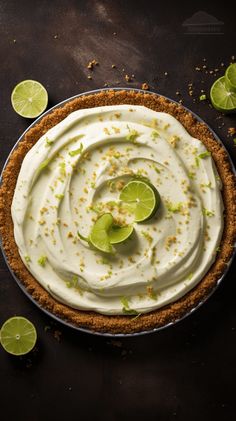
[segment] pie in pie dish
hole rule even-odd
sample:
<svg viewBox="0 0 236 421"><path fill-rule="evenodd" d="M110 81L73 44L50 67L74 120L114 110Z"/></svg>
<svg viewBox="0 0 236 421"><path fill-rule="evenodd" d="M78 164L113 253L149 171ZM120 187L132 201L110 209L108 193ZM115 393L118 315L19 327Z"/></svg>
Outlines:
<svg viewBox="0 0 236 421"><path fill-rule="evenodd" d="M11 155L3 173L0 195L0 224L3 248L10 266L20 281L35 300L45 309L76 326L98 332L115 333L128 333L148 331L178 320L200 304L215 288L233 254L235 238L235 178L226 152L204 123L199 122L185 108L158 95L132 91L114 91L110 90L78 97L52 111L27 132ZM124 241L111 244L105 227L96 232L96 244L91 242L91 231L99 219L106 214L115 222L115 227L132 227L129 237ZM137 206L143 206L144 214L151 205L147 190L158 192L158 202L148 218L137 219ZM123 200L122 191L135 180L130 194L138 198L137 185L144 189L144 202L138 199ZM106 250L97 245L104 241L108 241L110 247Z"/></svg>

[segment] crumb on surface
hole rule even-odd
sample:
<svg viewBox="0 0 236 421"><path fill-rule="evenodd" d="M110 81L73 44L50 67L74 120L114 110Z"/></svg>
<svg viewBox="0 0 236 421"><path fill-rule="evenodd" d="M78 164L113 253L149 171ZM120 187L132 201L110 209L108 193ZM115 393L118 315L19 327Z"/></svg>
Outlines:
<svg viewBox="0 0 236 421"><path fill-rule="evenodd" d="M131 75L130 77L127 73L125 76L126 83L127 82L131 82L132 80Z"/></svg>
<svg viewBox="0 0 236 421"><path fill-rule="evenodd" d="M236 133L236 127L231 127L228 129L228 133L230 136L234 136Z"/></svg>
<svg viewBox="0 0 236 421"><path fill-rule="evenodd" d="M95 66L98 66L99 64L100 63L96 60L94 59L88 63L87 67L89 70L93 70Z"/></svg>

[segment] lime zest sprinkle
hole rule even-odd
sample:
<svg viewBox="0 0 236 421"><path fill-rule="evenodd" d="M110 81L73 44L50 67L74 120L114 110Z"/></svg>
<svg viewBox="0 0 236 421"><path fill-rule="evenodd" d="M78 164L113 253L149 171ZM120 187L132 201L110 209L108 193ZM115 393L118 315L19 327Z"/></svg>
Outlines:
<svg viewBox="0 0 236 421"><path fill-rule="evenodd" d="M166 206L168 211L171 212L176 213L181 211L183 206L183 203L182 202L174 203L168 202Z"/></svg>
<svg viewBox="0 0 236 421"><path fill-rule="evenodd" d="M41 256L38 260L38 264L43 267L45 267L47 259L47 256Z"/></svg>
<svg viewBox="0 0 236 421"><path fill-rule="evenodd" d="M194 173L196 172L189 172L188 175L190 179L195 179L196 174Z"/></svg>
<svg viewBox="0 0 236 421"><path fill-rule="evenodd" d="M78 149L70 151L69 154L71 157L75 156L82 153L83 149L83 145L84 144L80 143L80 147Z"/></svg>
<svg viewBox="0 0 236 421"><path fill-rule="evenodd" d="M152 286L148 286L147 289L147 294L150 299L151 297L151 299L156 301L157 299L157 295L158 295L154 290Z"/></svg>
<svg viewBox="0 0 236 421"><path fill-rule="evenodd" d="M205 151L207 152L204 152L198 155L198 158L203 159L204 159L209 156L211 156L211 153L209 151Z"/></svg>
<svg viewBox="0 0 236 421"><path fill-rule="evenodd" d="M129 133L126 137L126 140L135 143L138 136L140 135L139 132L138 132L134 129L131 130L128 126Z"/></svg>
<svg viewBox="0 0 236 421"><path fill-rule="evenodd" d="M203 188L210 188L211 190L212 186L212 182L211 181L208 183L202 183L199 185Z"/></svg>
<svg viewBox="0 0 236 421"><path fill-rule="evenodd" d="M44 160L40 165L39 164L38 171L41 171L46 168L50 161L50 159L48 159Z"/></svg>
<svg viewBox="0 0 236 421"><path fill-rule="evenodd" d="M199 167L199 157L195 157L195 166L198 167Z"/></svg>
<svg viewBox="0 0 236 421"><path fill-rule="evenodd" d="M129 302L127 297L125 296L124 296L120 298L121 304L122 304L124 308L129 309Z"/></svg>
<svg viewBox="0 0 236 421"><path fill-rule="evenodd" d="M180 141L180 137L177 135L173 135L169 140L171 145L175 148L177 144L178 141Z"/></svg>
<svg viewBox="0 0 236 421"><path fill-rule="evenodd" d="M66 280L66 284L67 288L74 288L79 291L80 295L83 295L83 292L79 286L78 281L79 283L79 277L77 275L73 275L71 280L67 281Z"/></svg>
<svg viewBox="0 0 236 421"><path fill-rule="evenodd" d="M153 241L153 237L146 231L142 230L141 233L143 236L148 242L150 245Z"/></svg>
<svg viewBox="0 0 236 421"><path fill-rule="evenodd" d="M122 309L123 314L132 315L136 315L136 316L140 315L136 310L132 309L126 309L124 306Z"/></svg>
<svg viewBox="0 0 236 421"><path fill-rule="evenodd" d="M60 200L64 198L64 194L56 194L55 197L56 198Z"/></svg>
<svg viewBox="0 0 236 421"><path fill-rule="evenodd" d="M194 274L192 273L190 273L187 278L189 280L191 280Z"/></svg>
<svg viewBox="0 0 236 421"><path fill-rule="evenodd" d="M60 170L60 174L63 176L66 176L66 163L64 162L60 162L62 163L59 163Z"/></svg>
<svg viewBox="0 0 236 421"><path fill-rule="evenodd" d="M138 315L138 312L135 310L130 308L129 306L129 302L127 297L126 296L122 296L120 300L122 305L123 305L122 311L124 314L131 315Z"/></svg>
<svg viewBox="0 0 236 421"><path fill-rule="evenodd" d="M151 134L151 137L154 139L159 137L160 136L158 132L159 131L153 130Z"/></svg>
<svg viewBox="0 0 236 421"><path fill-rule="evenodd" d="M47 147L49 147L54 144L54 141L49 140L49 139L47 136L45 139L46 144L44 145Z"/></svg>
<svg viewBox="0 0 236 421"><path fill-rule="evenodd" d="M26 262L29 263L31 262L31 259L29 255L25 255L24 257Z"/></svg>
<svg viewBox="0 0 236 421"><path fill-rule="evenodd" d="M206 94L203 94L199 96L199 100L202 101L206 100L207 96L206 98Z"/></svg>
<svg viewBox="0 0 236 421"><path fill-rule="evenodd" d="M207 216L211 217L215 215L214 212L215 211L211 211L203 207L202 212L205 216Z"/></svg>

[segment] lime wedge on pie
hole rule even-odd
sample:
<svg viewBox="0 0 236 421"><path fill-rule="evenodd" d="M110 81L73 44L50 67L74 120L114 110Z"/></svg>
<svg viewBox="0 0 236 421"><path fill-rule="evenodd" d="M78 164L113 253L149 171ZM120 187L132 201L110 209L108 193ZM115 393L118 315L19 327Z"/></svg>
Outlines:
<svg viewBox="0 0 236 421"><path fill-rule="evenodd" d="M160 198L159 194L153 185L150 184L143 181L133 180L126 184L122 190L120 196L120 200L132 206L134 212L135 218L135 222L142 222L150 218L154 215L158 208L160 203Z"/></svg>
<svg viewBox="0 0 236 421"><path fill-rule="evenodd" d="M36 330L33 324L27 319L23 317L16 316L9 319L4 323L1 329L0 334L0 340L1 344L6 351L11 354L16 355L22 355L26 354L32 350L35 345L37 339L37 335Z"/></svg>
<svg viewBox="0 0 236 421"><path fill-rule="evenodd" d="M35 118L41 114L46 108L48 103L48 95L46 90L42 84L36 81L32 80L25 80L16 85L12 92L11 97L11 101L13 109L22 117L31 118Z"/></svg>
<svg viewBox="0 0 236 421"><path fill-rule="evenodd" d="M110 253L112 252L112 246L109 239L108 232L108 231L111 226L113 222L113 218L111 214L107 213L108 214L104 214L99 218L97 220L92 228L89 238L89 240L94 247L103 252Z"/></svg>
<svg viewBox="0 0 236 421"><path fill-rule="evenodd" d="M91 244L97 249L103 252L108 253L112 253L113 249L112 244L118 244L123 242L128 239L131 235L133 231L133 226L131 225L122 226L114 224L113 216L109 213L105 213L99 217L93 226L90 233L89 237L87 238L82 235L78 232L78 236L83 240Z"/></svg>
<svg viewBox="0 0 236 421"><path fill-rule="evenodd" d="M224 76L215 81L211 88L210 92L210 96L212 104L216 109L220 111L225 113L235 111L236 109L236 93L231 90L227 87L226 81L226 77Z"/></svg>

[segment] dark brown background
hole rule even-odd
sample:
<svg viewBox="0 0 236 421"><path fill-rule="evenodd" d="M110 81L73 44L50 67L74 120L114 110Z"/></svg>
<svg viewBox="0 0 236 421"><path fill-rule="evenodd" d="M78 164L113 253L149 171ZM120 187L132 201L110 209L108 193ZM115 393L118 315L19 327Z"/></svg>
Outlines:
<svg viewBox="0 0 236 421"><path fill-rule="evenodd" d="M54 419L62 420L74 417L80 420L144 420L198 420L233 421L235 413L235 377L236 327L234 265L221 286L211 299L193 315L173 328L148 336L117 341L75 332L54 322L40 311L25 297L11 277L1 256L0 277L0 324L14 314L27 316L35 324L39 337L36 351L24 358L12 358L0 348L0 419L34 421ZM232 157L236 157L232 137L227 136L227 128L236 126L235 116L222 116L205 102L199 102L200 89L205 89L207 93L216 75L195 70L195 67L202 66L204 57L209 69L220 69L217 75L225 73L221 63L229 64L236 52L233 43L235 36L235 23L232 9L222 2L187 3L163 1L94 1L13 1L0 1L0 127L1 131L0 158L2 166L11 148L30 122L16 115L10 106L10 95L15 84L22 80L30 78L38 80L44 84L49 92L50 106L75 94L104 86L125 86L140 87L143 82L149 82L150 89L176 99L183 98L184 104L200 115L218 133ZM208 12L224 23L223 34L185 35L182 23L194 13L201 10ZM93 59L99 60L99 65L92 73L92 80L88 79L87 63ZM188 95L188 83L194 83L194 93L192 97ZM125 74L134 75L133 82L127 83L124 79Z"/></svg>

